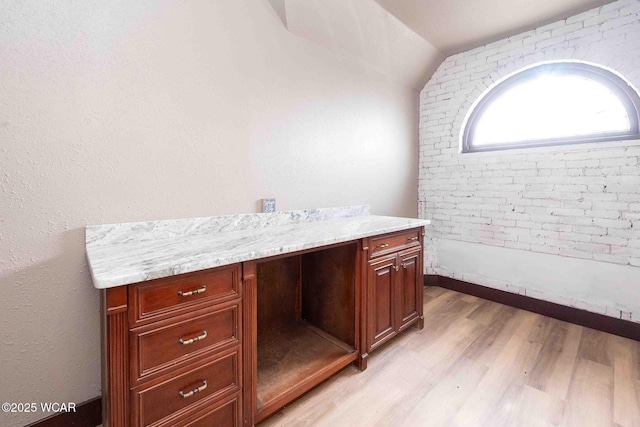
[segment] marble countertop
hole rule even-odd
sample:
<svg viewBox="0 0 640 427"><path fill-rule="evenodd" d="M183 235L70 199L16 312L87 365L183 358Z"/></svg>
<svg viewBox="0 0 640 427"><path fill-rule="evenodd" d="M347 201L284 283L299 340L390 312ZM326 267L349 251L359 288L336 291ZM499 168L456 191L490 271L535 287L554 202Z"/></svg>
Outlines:
<svg viewBox="0 0 640 427"><path fill-rule="evenodd" d="M86 228L87 255L95 287L101 289L119 286L251 260L339 243L376 235L428 225L429 220L368 215L368 207L349 207L350 212L332 210L292 211L281 213L271 217L263 216L268 214L255 214L182 220L90 226Z"/></svg>

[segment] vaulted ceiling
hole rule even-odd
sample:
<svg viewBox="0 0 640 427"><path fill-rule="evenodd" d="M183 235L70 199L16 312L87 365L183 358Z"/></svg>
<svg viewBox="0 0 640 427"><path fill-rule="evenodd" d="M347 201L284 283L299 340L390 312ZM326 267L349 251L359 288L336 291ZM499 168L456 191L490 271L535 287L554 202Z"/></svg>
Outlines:
<svg viewBox="0 0 640 427"><path fill-rule="evenodd" d="M613 0L374 0L414 31L432 44L442 52L448 55L479 46L568 17L611 2Z"/></svg>
<svg viewBox="0 0 640 427"><path fill-rule="evenodd" d="M611 2L613 0L268 0L285 27L292 33L339 54L359 62L409 86L420 90L446 56L476 47L574 15Z"/></svg>

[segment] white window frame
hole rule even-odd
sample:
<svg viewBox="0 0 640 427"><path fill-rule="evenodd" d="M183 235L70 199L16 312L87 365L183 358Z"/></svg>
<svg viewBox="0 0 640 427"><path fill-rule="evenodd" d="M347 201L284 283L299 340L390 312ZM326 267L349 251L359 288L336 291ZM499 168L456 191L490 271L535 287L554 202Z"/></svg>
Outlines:
<svg viewBox="0 0 640 427"><path fill-rule="evenodd" d="M534 147L627 140L640 138L640 98L634 88L620 76L613 72L595 65L579 62L570 62L566 61L540 64L516 73L503 80L487 91L484 95L473 107L464 125L462 137L462 153L468 153ZM537 77L542 73L551 73L565 75L573 75L590 79L604 85L612 91L625 107L629 119L630 127L629 131L612 132L584 135L573 137L564 137L534 140L516 141L512 143L503 143L474 145L473 138L476 126L481 119L483 114L493 101L506 91L515 86Z"/></svg>

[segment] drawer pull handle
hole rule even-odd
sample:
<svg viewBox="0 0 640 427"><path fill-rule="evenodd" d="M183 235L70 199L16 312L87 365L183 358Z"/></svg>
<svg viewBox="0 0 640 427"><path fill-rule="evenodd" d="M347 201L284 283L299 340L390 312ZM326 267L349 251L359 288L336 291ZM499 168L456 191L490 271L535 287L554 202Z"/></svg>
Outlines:
<svg viewBox="0 0 640 427"><path fill-rule="evenodd" d="M418 239L419 238L415 236L410 238L406 239L409 241L417 241Z"/></svg>
<svg viewBox="0 0 640 427"><path fill-rule="evenodd" d="M186 393L182 391L179 392L179 396L185 399L190 397L197 393L204 391L207 387L207 382L203 380L203 382L202 380L203 385L192 390Z"/></svg>
<svg viewBox="0 0 640 427"><path fill-rule="evenodd" d="M181 338L181 339L178 340L179 343L183 345L188 345L198 341L202 340L207 337L207 333L206 330L202 332L202 334L193 338L185 340Z"/></svg>
<svg viewBox="0 0 640 427"><path fill-rule="evenodd" d="M384 248L389 247L389 244L387 243L383 243L385 244L379 244L375 247L378 248Z"/></svg>
<svg viewBox="0 0 640 427"><path fill-rule="evenodd" d="M206 286L202 286L201 288L194 290L185 292L181 291L178 291L178 295L182 297L191 296L197 294L204 293L206 290Z"/></svg>

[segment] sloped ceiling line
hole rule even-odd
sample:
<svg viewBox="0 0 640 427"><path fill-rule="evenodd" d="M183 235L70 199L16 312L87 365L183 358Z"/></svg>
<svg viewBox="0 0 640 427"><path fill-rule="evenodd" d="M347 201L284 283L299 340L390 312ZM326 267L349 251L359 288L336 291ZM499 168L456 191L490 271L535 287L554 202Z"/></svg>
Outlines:
<svg viewBox="0 0 640 427"><path fill-rule="evenodd" d="M372 0L268 0L274 10L288 31L335 53L359 62L368 68L373 69L393 80L416 91L420 90L443 60L445 56L430 43L412 30L388 11Z"/></svg>
<svg viewBox="0 0 640 427"><path fill-rule="evenodd" d="M464 51L526 31L612 2L612 0L521 0L515 1L493 0L268 0L284 25L290 32L343 56L346 56L380 72L405 85L419 89L426 83L445 56Z"/></svg>

